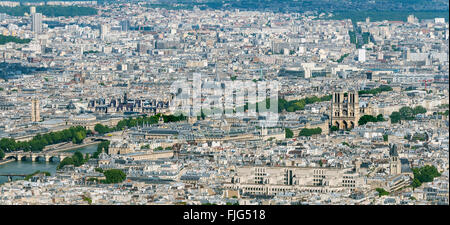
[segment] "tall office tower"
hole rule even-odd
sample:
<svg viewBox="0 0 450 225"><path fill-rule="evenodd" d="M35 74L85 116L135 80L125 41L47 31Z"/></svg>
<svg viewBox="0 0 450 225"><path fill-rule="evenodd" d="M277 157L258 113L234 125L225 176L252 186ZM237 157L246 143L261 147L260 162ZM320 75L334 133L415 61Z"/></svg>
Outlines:
<svg viewBox="0 0 450 225"><path fill-rule="evenodd" d="M35 13L33 14L32 15L32 31L38 34L42 32L42 14L40 13Z"/></svg>
<svg viewBox="0 0 450 225"><path fill-rule="evenodd" d="M358 49L358 61L361 62L365 62L366 58L366 50L364 49Z"/></svg>
<svg viewBox="0 0 450 225"><path fill-rule="evenodd" d="M32 98L31 111L31 118L32 122L39 122L40 120L40 111L39 100L34 98L33 100Z"/></svg>
<svg viewBox="0 0 450 225"><path fill-rule="evenodd" d="M343 92L337 92L333 93L332 99L331 112L331 125L336 127L340 129L350 129L356 127L360 117L359 114L360 113L358 92L356 90L352 92L348 92L346 96Z"/></svg>
<svg viewBox="0 0 450 225"><path fill-rule="evenodd" d="M129 31L130 27L130 23L129 20L125 20L127 19L123 20L121 22L120 21L121 31L125 32Z"/></svg>
<svg viewBox="0 0 450 225"><path fill-rule="evenodd" d="M36 13L36 7L32 6L30 8L30 15L34 15L32 14Z"/></svg>
<svg viewBox="0 0 450 225"><path fill-rule="evenodd" d="M109 25L107 24L102 24L100 28L100 36L101 40L105 40L105 39L107 36L109 32Z"/></svg>

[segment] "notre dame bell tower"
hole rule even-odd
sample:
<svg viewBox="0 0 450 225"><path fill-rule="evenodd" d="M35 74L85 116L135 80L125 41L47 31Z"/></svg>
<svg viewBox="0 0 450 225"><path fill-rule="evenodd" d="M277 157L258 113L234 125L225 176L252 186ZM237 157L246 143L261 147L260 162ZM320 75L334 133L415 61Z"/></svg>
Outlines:
<svg viewBox="0 0 450 225"><path fill-rule="evenodd" d="M331 114L331 126L335 126L340 129L350 129L355 127L358 123L359 118L360 118L359 114L360 110L359 108L358 91L351 91L346 93L342 92L334 92L332 97Z"/></svg>

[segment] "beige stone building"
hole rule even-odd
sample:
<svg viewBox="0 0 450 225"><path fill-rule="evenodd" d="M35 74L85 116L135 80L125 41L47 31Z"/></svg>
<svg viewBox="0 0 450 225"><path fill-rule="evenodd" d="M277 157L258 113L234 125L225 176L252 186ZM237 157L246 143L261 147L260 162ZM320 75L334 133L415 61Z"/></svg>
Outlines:
<svg viewBox="0 0 450 225"><path fill-rule="evenodd" d="M127 154L123 156L127 158L131 158L134 160L157 160L163 158L170 158L174 156L174 152L170 150L171 151L141 151L128 154Z"/></svg>
<svg viewBox="0 0 450 225"><path fill-rule="evenodd" d="M331 126L335 126L341 129L350 129L355 127L358 125L358 121L360 117L359 100L358 93L357 91L347 92L348 93L341 92L337 92L333 93L331 104Z"/></svg>
<svg viewBox="0 0 450 225"><path fill-rule="evenodd" d="M34 122L39 122L40 120L40 107L39 100L35 98L33 98L31 102L31 121Z"/></svg>
<svg viewBox="0 0 450 225"><path fill-rule="evenodd" d="M238 190L243 194L262 195L273 195L279 193L290 191L299 191L325 193L345 191L352 191L363 183L363 179L351 168L344 169L340 168L314 167L297 167L293 166L275 167L260 167L246 166L237 169L237 175L230 180L232 181L224 186L229 189Z"/></svg>

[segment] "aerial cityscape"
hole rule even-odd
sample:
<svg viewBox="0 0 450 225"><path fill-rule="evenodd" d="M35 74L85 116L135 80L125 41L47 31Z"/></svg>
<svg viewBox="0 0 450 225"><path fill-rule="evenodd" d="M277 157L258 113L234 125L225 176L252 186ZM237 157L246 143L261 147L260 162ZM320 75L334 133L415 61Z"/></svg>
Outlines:
<svg viewBox="0 0 450 225"><path fill-rule="evenodd" d="M295 0L223 0L106 0L96 1L0 0L0 205L449 205L449 4L447 0L371 0L319 0L315 1Z"/></svg>

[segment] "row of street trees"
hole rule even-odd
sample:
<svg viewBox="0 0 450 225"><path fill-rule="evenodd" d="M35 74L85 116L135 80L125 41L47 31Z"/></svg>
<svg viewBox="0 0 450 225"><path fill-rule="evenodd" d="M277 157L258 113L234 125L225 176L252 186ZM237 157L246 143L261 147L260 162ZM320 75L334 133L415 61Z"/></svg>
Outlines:
<svg viewBox="0 0 450 225"><path fill-rule="evenodd" d="M304 110L305 106L309 104L312 104L318 102L329 101L332 99L332 95L328 95L320 97L315 96L303 98L298 100L287 101L284 99L278 99L278 111L281 112L285 110L288 112L293 112L301 110Z"/></svg>
<svg viewBox="0 0 450 225"><path fill-rule="evenodd" d="M322 129L319 127L315 128L304 128L299 132L299 136L308 136L317 135L322 133Z"/></svg>
<svg viewBox="0 0 450 225"><path fill-rule="evenodd" d="M385 92L391 91L393 90L390 86L386 85L381 85L377 88L375 88L368 90L362 90L358 91L358 93L359 95L368 94L376 95L380 93Z"/></svg>
<svg viewBox="0 0 450 225"><path fill-rule="evenodd" d="M157 124L161 116L162 117L165 123L170 122L176 122L184 120L186 120L187 117L183 115L176 116L172 115L166 115L158 114L149 117L145 116L134 118L129 118L119 121L117 125L113 127L109 127L101 124L96 124L94 128L95 131L101 134L122 130L126 127L130 128L131 127L135 127L139 125L146 124Z"/></svg>
<svg viewBox="0 0 450 225"><path fill-rule="evenodd" d="M320 134L322 133L322 129L318 127L316 128L304 128L299 132L299 136L310 136ZM285 138L292 138L294 135L293 131L291 129L287 128L285 128Z"/></svg>
<svg viewBox="0 0 450 225"><path fill-rule="evenodd" d="M91 134L92 132L88 130L81 126L76 126L56 132L52 132L44 134L38 134L34 136L32 140L26 141L17 141L12 138L2 138L0 141L0 149L4 152L10 152L23 150L24 151L31 151L35 152L42 151L45 146L70 141L75 144L81 144L86 137L86 136Z"/></svg>

